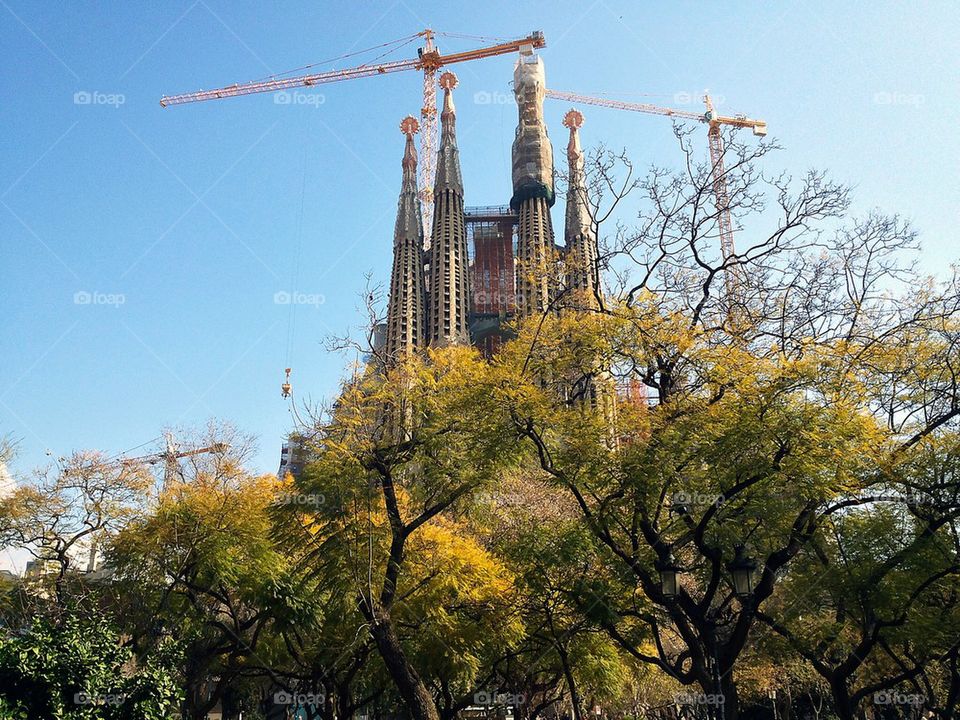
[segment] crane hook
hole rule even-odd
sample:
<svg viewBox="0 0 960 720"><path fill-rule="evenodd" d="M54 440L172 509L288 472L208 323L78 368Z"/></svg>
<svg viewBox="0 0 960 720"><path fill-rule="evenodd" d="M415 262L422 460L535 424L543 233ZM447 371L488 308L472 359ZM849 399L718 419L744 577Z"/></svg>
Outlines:
<svg viewBox="0 0 960 720"><path fill-rule="evenodd" d="M283 398L287 398L291 396L292 386L289 380L291 372L291 368L285 368L285 380L281 386L281 393Z"/></svg>

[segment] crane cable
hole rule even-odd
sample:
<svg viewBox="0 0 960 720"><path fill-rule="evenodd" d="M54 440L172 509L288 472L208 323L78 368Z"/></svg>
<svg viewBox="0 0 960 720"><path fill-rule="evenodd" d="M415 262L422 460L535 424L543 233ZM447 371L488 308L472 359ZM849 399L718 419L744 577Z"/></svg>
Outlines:
<svg viewBox="0 0 960 720"><path fill-rule="evenodd" d="M458 39L466 39L487 42L493 41L496 42L508 42L516 38L474 35L458 33L453 33L438 31L434 31L434 35L439 36Z"/></svg>
<svg viewBox="0 0 960 720"><path fill-rule="evenodd" d="M587 93L581 93L579 94L598 96L631 96L640 97L665 98L676 97L677 93L672 94L668 93L651 93L632 91L607 90L605 91L595 91Z"/></svg>
<svg viewBox="0 0 960 720"><path fill-rule="evenodd" d="M419 35L414 35L401 44L388 50L369 61L364 65L374 63L397 51L402 48L418 39Z"/></svg>
<svg viewBox="0 0 960 720"><path fill-rule="evenodd" d="M252 82L262 82L280 78L324 65L353 57L384 48L389 49L360 66L374 63L422 37L422 33L416 33L361 50L346 53L342 55L266 76ZM434 31L434 36L489 42L489 41L506 42L512 39L504 37L482 36Z"/></svg>
<svg viewBox="0 0 960 720"><path fill-rule="evenodd" d="M107 465L118 463L131 458L125 457L130 453L153 443L162 438L162 435L151 439L139 445L120 452L102 459L100 464Z"/></svg>
<svg viewBox="0 0 960 720"><path fill-rule="evenodd" d="M287 378L285 383L289 383L289 374L291 365L290 361L296 330L296 312L297 300L296 296L299 280L303 239L303 220L305 204L306 169L307 155L304 151L302 165L301 193L296 232L296 246L290 272L290 286L288 295L289 303L287 323L287 331L285 353L285 366L287 370Z"/></svg>
<svg viewBox="0 0 960 720"><path fill-rule="evenodd" d="M286 365L290 367L290 358L293 340L295 336L296 318L296 308L297 304L295 295L298 287L302 250L302 230L305 199L305 171L306 155L304 155L304 166L301 187L301 195L297 227L297 242L293 262L291 267L290 296L285 358Z"/></svg>
<svg viewBox="0 0 960 720"><path fill-rule="evenodd" d="M419 37L419 33L410 36L391 41L364 49L348 53L335 57L266 76L253 82L268 81L274 79L282 78L288 75L342 60L386 47L392 45L398 46L388 51L383 55L388 54L413 41ZM369 62L373 62L383 56L382 55Z"/></svg>

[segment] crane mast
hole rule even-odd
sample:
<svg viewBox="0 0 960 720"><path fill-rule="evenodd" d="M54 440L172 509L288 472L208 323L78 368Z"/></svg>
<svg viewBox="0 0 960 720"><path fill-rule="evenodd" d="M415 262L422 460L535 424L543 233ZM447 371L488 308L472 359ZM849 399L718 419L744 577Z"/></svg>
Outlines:
<svg viewBox="0 0 960 720"><path fill-rule="evenodd" d="M433 32L429 29L425 31L425 44L421 54L423 65L423 104L421 110L421 143L418 173L419 196L421 201L424 244L425 249L429 248L431 240L434 198L434 182L436 174L437 111L436 106L436 70L440 67L439 54L433 43Z"/></svg>
<svg viewBox="0 0 960 720"><path fill-rule="evenodd" d="M489 46L445 55L441 55L434 42L436 33L428 28L416 34L424 39L424 47L420 48L417 58L365 65L347 69L282 78L275 78L212 89L161 97L160 104L165 107L253 94L276 92L299 87L307 87L410 70L420 70L424 73L423 86L421 145L418 180L419 192L423 208L423 224L425 245L429 246L432 227L433 191L436 169L436 154L438 130L436 100L436 71L446 65L517 52L527 48L538 49L546 46L543 32L535 31L524 37L505 41Z"/></svg>
<svg viewBox="0 0 960 720"><path fill-rule="evenodd" d="M735 247L731 214L729 208L729 194L727 188L723 141L720 129L720 121L714 120L715 114L709 95L704 95L704 101L707 107L706 117L710 118L709 122L708 139L714 192L718 211L718 228L720 236L721 252L724 262L735 256ZM730 266L724 276L727 293L730 298L741 279L741 266ZM764 123L763 131L765 135L766 127Z"/></svg>

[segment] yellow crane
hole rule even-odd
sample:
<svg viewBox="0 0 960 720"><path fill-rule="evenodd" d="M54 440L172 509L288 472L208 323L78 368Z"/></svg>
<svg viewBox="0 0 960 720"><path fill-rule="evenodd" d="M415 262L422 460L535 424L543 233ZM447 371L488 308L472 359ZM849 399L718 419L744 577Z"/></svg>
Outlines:
<svg viewBox="0 0 960 720"><path fill-rule="evenodd" d="M662 107L644 103L634 103L604 98L600 98L569 92L547 89L545 97L572 102L696 121L707 124L713 189L718 213L718 223L722 256L725 262L735 255L735 247L724 163L724 149L720 126L728 126L751 129L755 136L764 136L768 133L766 121L753 119L742 115L722 116L717 113L708 94L704 93L705 113L699 113ZM738 271L725 273L726 286L729 295L734 285L734 276Z"/></svg>
<svg viewBox="0 0 960 720"><path fill-rule="evenodd" d="M159 104L165 107L252 94L277 92L299 87L309 87L365 77L378 76L402 71L419 70L423 72L423 104L421 110L422 124L418 185L423 208L423 224L425 244L429 245L432 228L433 190L436 168L436 146L438 131L436 100L436 71L443 66L516 52L528 53L546 46L543 32L535 31L524 37L513 39L502 39L493 45L442 55L434 42L436 36L460 37L454 34L438 33L429 28L411 36L387 43L380 47L409 42L417 38L423 38L424 45L419 50L416 58L384 62L373 62L353 68L294 76L275 76L264 80L162 97Z"/></svg>
<svg viewBox="0 0 960 720"><path fill-rule="evenodd" d="M422 205L422 223L425 249L429 247L431 239L433 211L433 190L436 171L438 126L438 116L436 102L437 71L447 65L518 52L529 55L533 50L545 47L546 43L542 31L534 31L523 37L513 39L497 38L471 38L487 41L496 40L494 44L460 52L441 54L435 43L436 36L469 37L437 32L428 28L413 35L383 44L379 48L390 47L388 54L421 37L423 42L415 58L382 62L378 59L356 67L315 73L295 75L282 74L262 80L245 83L236 83L223 87L160 97L160 106L166 107L254 94L278 92L301 87L310 88L320 85L367 77L379 76L404 71L418 70L423 72L423 94L420 156L418 166L418 192ZM282 398L290 398L292 390L290 380L291 368L286 368L284 381L281 386ZM336 59L340 60L358 53L352 53Z"/></svg>

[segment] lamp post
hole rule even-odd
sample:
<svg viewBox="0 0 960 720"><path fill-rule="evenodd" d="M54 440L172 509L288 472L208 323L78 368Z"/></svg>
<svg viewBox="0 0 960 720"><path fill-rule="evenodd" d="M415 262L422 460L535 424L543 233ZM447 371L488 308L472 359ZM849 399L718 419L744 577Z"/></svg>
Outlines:
<svg viewBox="0 0 960 720"><path fill-rule="evenodd" d="M754 572L757 566L756 561L746 555L745 549L743 545L737 545L735 548L735 556L732 562L728 563L728 568L732 575L735 594L741 599L746 599L753 595L754 587Z"/></svg>
<svg viewBox="0 0 960 720"><path fill-rule="evenodd" d="M672 554L669 551L667 555L663 560L658 560L655 565L660 577L660 584L663 595L669 599L675 598L679 592L678 573L683 569L676 564Z"/></svg>

